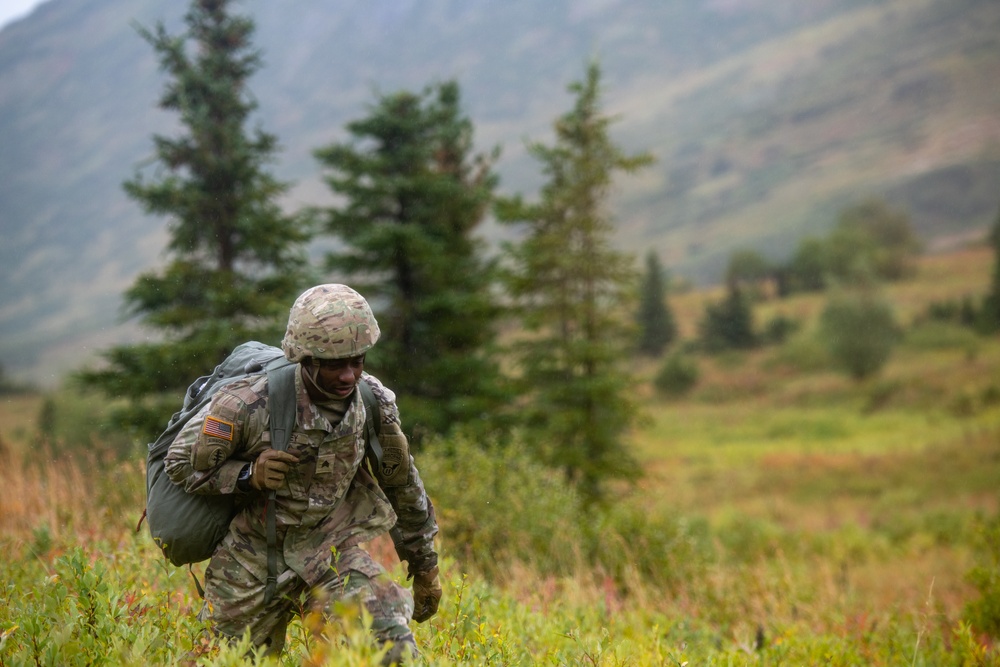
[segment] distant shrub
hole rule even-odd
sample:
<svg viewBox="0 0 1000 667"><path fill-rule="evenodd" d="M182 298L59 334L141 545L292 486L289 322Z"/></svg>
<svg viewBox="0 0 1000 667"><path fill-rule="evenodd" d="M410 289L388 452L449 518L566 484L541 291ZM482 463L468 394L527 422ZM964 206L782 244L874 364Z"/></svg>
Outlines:
<svg viewBox="0 0 1000 667"><path fill-rule="evenodd" d="M686 394L697 384L700 374L697 364L691 357L680 353L675 353L668 356L654 379L654 387L663 395L674 397Z"/></svg>
<svg viewBox="0 0 1000 667"><path fill-rule="evenodd" d="M801 322L795 319L782 314L778 314L766 323L760 337L762 343L775 345L782 344L801 328Z"/></svg>
<svg viewBox="0 0 1000 667"><path fill-rule="evenodd" d="M749 249L742 249L731 253L725 276L725 282L729 285L737 285L748 291L749 295L754 298L759 298L763 295L765 287L774 277L776 269L773 264L757 251Z"/></svg>
<svg viewBox="0 0 1000 667"><path fill-rule="evenodd" d="M1000 388L995 384L990 384L982 390L981 398L982 402L985 406L993 406L1000 403Z"/></svg>
<svg viewBox="0 0 1000 667"><path fill-rule="evenodd" d="M861 380L877 373L888 360L899 337L899 333L891 305L868 288L832 294L820 316L820 333L835 364L855 379Z"/></svg>
<svg viewBox="0 0 1000 667"><path fill-rule="evenodd" d="M802 240L784 273L785 281L785 293L822 291L826 288L829 261L827 243L822 240L810 237Z"/></svg>
<svg viewBox="0 0 1000 667"><path fill-rule="evenodd" d="M892 281L902 279L913 274L915 258L921 250L921 244L912 226L909 215L904 211L895 209L882 200L871 199L849 206L839 213L837 225L828 238L830 262L829 267L838 278L846 279L871 273L880 279Z"/></svg>
<svg viewBox="0 0 1000 667"><path fill-rule="evenodd" d="M957 299L942 301L933 301L927 306L925 317L931 321L950 322L970 327L975 325L977 318L977 309L971 296L967 295L961 299Z"/></svg>

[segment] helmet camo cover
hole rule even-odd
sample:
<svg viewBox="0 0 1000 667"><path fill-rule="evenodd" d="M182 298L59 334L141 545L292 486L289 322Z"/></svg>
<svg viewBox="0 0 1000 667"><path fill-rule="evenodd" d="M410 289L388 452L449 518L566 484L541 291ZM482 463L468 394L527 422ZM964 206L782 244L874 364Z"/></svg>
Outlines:
<svg viewBox="0 0 1000 667"><path fill-rule="evenodd" d="M293 362L299 362L308 357L319 359L340 359L361 355L374 346L380 335L378 324L365 298L348 286L340 284L325 284L310 288L298 297L291 308L286 332L281 345L286 357Z"/></svg>

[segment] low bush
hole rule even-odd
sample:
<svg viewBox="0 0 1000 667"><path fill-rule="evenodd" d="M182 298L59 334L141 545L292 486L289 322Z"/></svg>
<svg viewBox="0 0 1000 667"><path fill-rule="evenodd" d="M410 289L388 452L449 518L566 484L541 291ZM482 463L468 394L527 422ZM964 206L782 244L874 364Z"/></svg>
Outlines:
<svg viewBox="0 0 1000 667"><path fill-rule="evenodd" d="M820 317L821 336L835 364L855 379L860 380L876 374L888 360L899 337L899 332L891 305L876 294L867 290L837 292L830 297Z"/></svg>
<svg viewBox="0 0 1000 667"><path fill-rule="evenodd" d="M513 561L532 562L543 572L562 574L575 570L580 564L580 553L572 547L582 543L581 518L584 514L582 500L560 472L546 467L519 444L485 447L459 436L445 445L430 447L420 455L421 474L439 512L444 542L460 553L464 561L486 575L495 575Z"/></svg>
<svg viewBox="0 0 1000 667"><path fill-rule="evenodd" d="M542 576L569 576L583 569L613 577L618 584L626 585L631 577L638 576L645 582L670 589L694 578L712 558L707 529L704 523L650 513L642 496L627 496L608 506L585 504L560 471L545 467L519 444L485 449L468 440L451 440L447 453L427 452L421 456L421 473L439 511L443 543L461 555L463 562L490 579L502 580L513 565L526 565Z"/></svg>
<svg viewBox="0 0 1000 667"><path fill-rule="evenodd" d="M760 336L762 343L766 345L779 345L785 343L790 337L801 329L802 324L799 320L780 314L778 314L766 323Z"/></svg>
<svg viewBox="0 0 1000 667"><path fill-rule="evenodd" d="M693 389L699 380L700 374L696 361L692 358L681 353L673 353L667 357L654 379L654 386L662 395L672 397L681 396Z"/></svg>

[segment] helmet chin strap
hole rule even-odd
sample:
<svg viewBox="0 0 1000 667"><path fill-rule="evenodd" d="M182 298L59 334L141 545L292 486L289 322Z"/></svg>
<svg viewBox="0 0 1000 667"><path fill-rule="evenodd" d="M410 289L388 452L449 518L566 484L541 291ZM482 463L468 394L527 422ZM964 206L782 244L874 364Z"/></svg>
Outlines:
<svg viewBox="0 0 1000 667"><path fill-rule="evenodd" d="M350 400L350 396L342 398L323 389L316 380L319 368L314 366L303 364L299 364L303 371L302 375L304 380L311 388L309 393L321 396L325 399L316 403L322 406L331 405L337 407L342 406L346 401Z"/></svg>

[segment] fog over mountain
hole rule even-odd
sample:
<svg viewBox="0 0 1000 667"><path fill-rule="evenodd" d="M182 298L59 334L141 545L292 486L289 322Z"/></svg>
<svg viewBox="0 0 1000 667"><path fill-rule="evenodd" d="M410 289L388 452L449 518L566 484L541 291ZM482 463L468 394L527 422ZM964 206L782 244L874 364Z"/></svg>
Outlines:
<svg viewBox="0 0 1000 667"><path fill-rule="evenodd" d="M377 91L414 90L452 77L459 82L480 150L501 146L501 191L536 196L540 183L537 167L525 154L524 140L549 140L551 122L573 102L565 86L583 76L588 59L597 58L604 69L605 108L620 117L611 134L627 150L651 150L656 166L620 184L614 203L620 248L638 253L654 247L672 272L702 283L717 281L732 250L752 247L781 260L804 235L825 233L841 206L876 194L907 210L932 249L981 235L1000 205L1000 7L996 0L696 0L366 0L273 2L246 0L235 7L254 17L265 64L250 86L261 107L256 121L283 144L273 172L294 185L285 203L289 210L331 201L310 151L346 136L344 124L365 114ZM162 261L169 220L147 217L124 195L120 183L153 157L151 135L176 131L176 119L155 107L165 81L152 51L133 28L162 20L177 34L188 3L149 0L51 0L0 31L0 360L8 374L48 386L111 343L147 335L133 323L122 323L121 295L138 273Z"/></svg>

